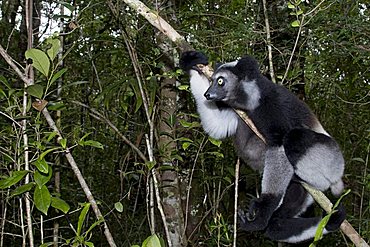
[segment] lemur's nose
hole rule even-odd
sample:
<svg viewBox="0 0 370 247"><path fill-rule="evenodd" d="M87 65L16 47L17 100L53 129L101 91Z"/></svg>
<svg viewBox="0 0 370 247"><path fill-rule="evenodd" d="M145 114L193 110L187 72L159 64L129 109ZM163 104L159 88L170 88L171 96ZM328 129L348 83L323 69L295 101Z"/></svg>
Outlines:
<svg viewBox="0 0 370 247"><path fill-rule="evenodd" d="M215 95L213 94L208 93L210 92L206 92L204 95L207 100L213 100L215 97Z"/></svg>

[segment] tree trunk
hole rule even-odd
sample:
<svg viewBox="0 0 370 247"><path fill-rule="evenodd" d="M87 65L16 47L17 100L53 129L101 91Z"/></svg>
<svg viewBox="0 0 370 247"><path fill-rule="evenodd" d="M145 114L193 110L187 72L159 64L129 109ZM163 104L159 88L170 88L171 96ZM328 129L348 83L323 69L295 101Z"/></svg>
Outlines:
<svg viewBox="0 0 370 247"><path fill-rule="evenodd" d="M164 170L161 177L162 197L163 206L169 230L172 246L187 246L187 239L185 233L185 226L184 213L182 207L180 183L175 163L173 162L171 157L173 152L176 151L175 132L175 125L174 121L176 113L177 105L176 96L177 98L176 87L176 78L166 78L161 81L161 87L160 116L159 133L161 133L159 144L159 148L162 152L161 163L162 166L173 167L173 169ZM175 49L173 48L172 44L164 34L157 30L156 31L156 38L159 46L167 57L167 61L173 61ZM172 7L165 6L167 11L167 13L174 14ZM172 70L168 65L162 69L162 72L169 72ZM158 12L161 11L161 2L156 2ZM163 4L173 4L169 0Z"/></svg>

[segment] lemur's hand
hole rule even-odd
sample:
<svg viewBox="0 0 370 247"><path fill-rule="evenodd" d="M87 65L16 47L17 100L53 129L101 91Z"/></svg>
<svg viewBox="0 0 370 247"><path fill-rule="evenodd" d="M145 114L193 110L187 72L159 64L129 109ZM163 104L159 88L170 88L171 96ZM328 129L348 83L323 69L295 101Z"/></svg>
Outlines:
<svg viewBox="0 0 370 247"><path fill-rule="evenodd" d="M180 66L184 71L189 72L195 66L198 64L208 65L208 59L203 53L196 51L187 51L182 54L180 60Z"/></svg>
<svg viewBox="0 0 370 247"><path fill-rule="evenodd" d="M247 231L255 231L262 230L266 228L271 217L278 204L279 200L275 200L275 198L267 196L262 195L259 199L252 200L251 204L250 204L248 212L246 213L241 210L239 211L240 225L241 229Z"/></svg>

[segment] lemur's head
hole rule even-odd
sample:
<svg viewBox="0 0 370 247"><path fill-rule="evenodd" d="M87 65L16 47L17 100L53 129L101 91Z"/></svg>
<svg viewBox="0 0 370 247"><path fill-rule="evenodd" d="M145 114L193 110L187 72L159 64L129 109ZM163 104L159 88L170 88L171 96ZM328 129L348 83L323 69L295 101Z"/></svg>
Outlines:
<svg viewBox="0 0 370 247"><path fill-rule="evenodd" d="M252 57L246 56L236 61L227 63L220 65L216 68L214 73L211 79L212 81L211 85L208 89L204 95L208 100L217 101L222 101L227 103L235 100L243 94L248 94L248 92L242 89L249 83L254 83L259 75L260 74L258 64Z"/></svg>

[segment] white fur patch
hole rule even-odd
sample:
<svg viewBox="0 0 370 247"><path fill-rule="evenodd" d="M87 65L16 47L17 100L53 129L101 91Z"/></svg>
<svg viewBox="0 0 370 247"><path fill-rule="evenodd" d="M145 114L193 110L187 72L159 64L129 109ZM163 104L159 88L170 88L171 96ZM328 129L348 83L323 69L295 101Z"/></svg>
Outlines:
<svg viewBox="0 0 370 247"><path fill-rule="evenodd" d="M301 204L301 209L299 213L295 216L298 217L307 210L307 208L313 204L314 202L314 200L311 195L307 195L307 196L303 204L302 206Z"/></svg>
<svg viewBox="0 0 370 247"><path fill-rule="evenodd" d="M247 109L252 110L256 109L259 105L260 104L259 101L261 97L261 93L259 88L257 85L255 80L251 80L253 81L244 81L243 84L243 88L247 95L248 95L248 99L246 103Z"/></svg>
<svg viewBox="0 0 370 247"><path fill-rule="evenodd" d="M290 243L295 243L310 239L314 237L317 229L317 225L315 226L313 226L305 230L299 235L293 236L287 239L281 241L285 242ZM325 228L323 231L323 234L327 234L328 232Z"/></svg>
<svg viewBox="0 0 370 247"><path fill-rule="evenodd" d="M234 111L230 108L226 108L222 110L219 109L214 102L206 100L204 94L209 86L209 82L207 78L203 75L199 74L197 71L191 70L190 73L190 79L191 91L195 99L197 106L197 110L200 116L202 125L205 131L212 137L218 139L222 139L234 135L236 131L238 123L238 117Z"/></svg>
<svg viewBox="0 0 370 247"><path fill-rule="evenodd" d="M330 135L325 130L321 124L318 120L316 120L316 124L315 125L312 129L314 131L318 133L320 133L326 135L330 137Z"/></svg>

